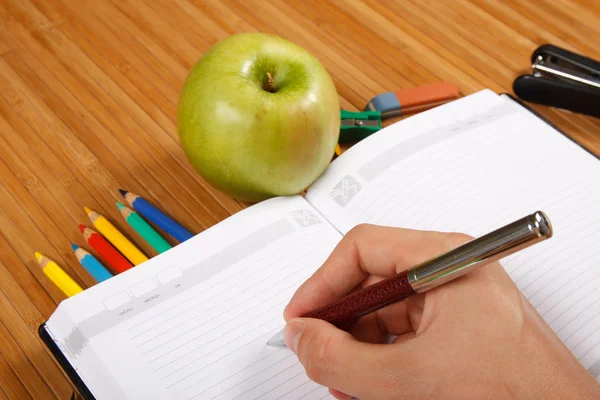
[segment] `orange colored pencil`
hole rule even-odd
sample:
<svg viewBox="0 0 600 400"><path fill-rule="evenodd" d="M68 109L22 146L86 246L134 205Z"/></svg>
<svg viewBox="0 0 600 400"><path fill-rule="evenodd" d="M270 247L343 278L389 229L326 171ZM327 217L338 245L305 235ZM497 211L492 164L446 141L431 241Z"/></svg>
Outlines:
<svg viewBox="0 0 600 400"><path fill-rule="evenodd" d="M121 273L133 267L133 265L120 253L105 239L101 235L84 225L80 224L79 228L88 244L118 273Z"/></svg>

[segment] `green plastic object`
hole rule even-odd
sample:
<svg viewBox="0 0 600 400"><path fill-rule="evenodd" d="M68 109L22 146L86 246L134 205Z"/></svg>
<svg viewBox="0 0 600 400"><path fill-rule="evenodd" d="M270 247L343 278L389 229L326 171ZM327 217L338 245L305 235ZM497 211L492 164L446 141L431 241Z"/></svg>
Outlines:
<svg viewBox="0 0 600 400"><path fill-rule="evenodd" d="M382 129L381 115L380 111L368 111L354 112L345 110L341 110L341 118L340 133L338 143L350 143L362 140L376 132Z"/></svg>

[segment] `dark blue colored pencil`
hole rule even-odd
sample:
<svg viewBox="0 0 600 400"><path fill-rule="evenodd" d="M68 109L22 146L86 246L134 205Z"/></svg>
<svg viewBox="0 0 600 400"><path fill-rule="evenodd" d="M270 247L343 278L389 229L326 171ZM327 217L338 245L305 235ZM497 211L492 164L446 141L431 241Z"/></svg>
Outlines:
<svg viewBox="0 0 600 400"><path fill-rule="evenodd" d="M194 235L150 203L141 197L125 190L119 189L120 192L128 203L145 218L163 230L168 234L180 242L183 242L193 237Z"/></svg>

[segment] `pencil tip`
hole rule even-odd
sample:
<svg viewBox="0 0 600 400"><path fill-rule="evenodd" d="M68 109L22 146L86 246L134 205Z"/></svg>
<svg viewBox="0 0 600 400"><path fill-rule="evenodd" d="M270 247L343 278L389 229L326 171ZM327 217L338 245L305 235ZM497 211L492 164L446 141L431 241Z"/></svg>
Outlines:
<svg viewBox="0 0 600 400"><path fill-rule="evenodd" d="M126 190L120 189L119 188L119 192L120 192L122 196L126 196L128 192Z"/></svg>
<svg viewBox="0 0 600 400"><path fill-rule="evenodd" d="M41 262L41 260L43 256L42 254L36 251L34 254L37 261L40 262Z"/></svg>
<svg viewBox="0 0 600 400"><path fill-rule="evenodd" d="M88 215L92 213L92 210L86 206L84 206L84 211L85 209L86 214L88 214Z"/></svg>
<svg viewBox="0 0 600 400"><path fill-rule="evenodd" d="M79 247L73 243L71 243L71 246L74 251L76 251Z"/></svg>
<svg viewBox="0 0 600 400"><path fill-rule="evenodd" d="M116 204L119 210L122 210L124 207L124 205L119 202L116 202Z"/></svg>
<svg viewBox="0 0 600 400"><path fill-rule="evenodd" d="M82 224L79 224L79 228L82 233L83 233L86 228L86 226Z"/></svg>

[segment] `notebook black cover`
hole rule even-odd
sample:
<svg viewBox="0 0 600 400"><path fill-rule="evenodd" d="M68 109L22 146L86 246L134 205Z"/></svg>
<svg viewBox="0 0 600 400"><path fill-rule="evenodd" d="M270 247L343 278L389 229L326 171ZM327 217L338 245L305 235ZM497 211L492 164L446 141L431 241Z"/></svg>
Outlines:
<svg viewBox="0 0 600 400"><path fill-rule="evenodd" d="M39 326L38 332L40 337L52 353L85 400L97 400L95 398L81 379L64 355L60 350L45 328L45 323ZM600 157L589 150L572 138L567 134L536 112L534 110L514 96L508 93L499 94L507 96L522 106L534 115L568 138L587 152L591 154L596 158L600 160Z"/></svg>
<svg viewBox="0 0 600 400"><path fill-rule="evenodd" d="M45 327L47 323L42 323L38 329L38 333L40 337L52 353L65 372L69 377L81 395L86 400L96 400L95 398L81 379L78 374L66 358L48 332Z"/></svg>

